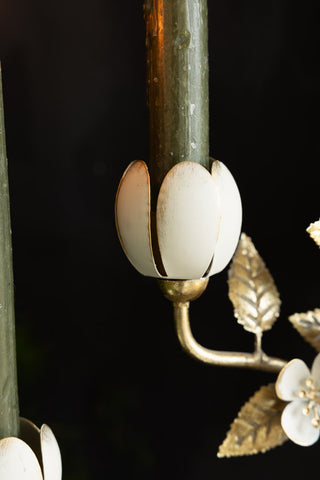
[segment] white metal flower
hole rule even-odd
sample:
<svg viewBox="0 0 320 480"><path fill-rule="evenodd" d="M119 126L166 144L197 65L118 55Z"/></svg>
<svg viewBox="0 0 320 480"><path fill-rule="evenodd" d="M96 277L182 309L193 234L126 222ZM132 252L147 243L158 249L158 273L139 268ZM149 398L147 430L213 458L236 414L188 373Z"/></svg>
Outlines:
<svg viewBox="0 0 320 480"><path fill-rule="evenodd" d="M142 161L136 161L131 163L123 175L118 189L115 208L116 223L119 239L128 258L135 268L144 275L161 278L184 279L196 279L212 275L223 270L230 260L236 248L241 230L242 210L240 195L233 177L225 165L218 161L214 161L210 172L198 163L186 161L177 164L165 176L158 195L155 215L151 214L151 197L150 178L146 164Z"/></svg>
<svg viewBox="0 0 320 480"><path fill-rule="evenodd" d="M318 354L315 359L312 366L311 371L301 359L294 359L287 364L281 371L276 382L276 391L279 398L290 402L284 409L281 419L282 428L288 437L294 442L302 446L309 446L313 444L318 440L320 433L320 354Z"/></svg>
<svg viewBox="0 0 320 480"><path fill-rule="evenodd" d="M31 422L22 418L20 420L20 433L19 438L15 437L8 437L0 440L0 480L61 480L62 476L62 470L61 457L59 447L52 430L46 425L42 425L40 430Z"/></svg>

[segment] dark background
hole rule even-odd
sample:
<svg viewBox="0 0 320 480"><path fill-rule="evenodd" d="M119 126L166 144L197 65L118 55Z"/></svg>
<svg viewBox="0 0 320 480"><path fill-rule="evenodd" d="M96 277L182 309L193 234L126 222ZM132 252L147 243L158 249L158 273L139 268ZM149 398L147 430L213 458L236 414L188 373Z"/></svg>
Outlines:
<svg viewBox="0 0 320 480"><path fill-rule="evenodd" d="M249 479L300 479L304 473L318 470L319 444L306 449L290 443L263 455L229 460L216 459L216 453L241 405L262 385L274 380L271 374L204 366L184 355L175 336L170 305L161 295L154 280L138 275L126 260L116 236L113 215L115 191L123 171L132 159L148 159L148 117L145 99L145 34L141 0L54 0L0 0L0 57L2 61L13 236L19 383L21 414L39 425L44 421L52 427L61 445L65 480L84 480L97 478L205 480L215 478L223 480L245 475ZM265 351L285 358L302 357L310 364L315 353L288 324L288 315L320 307L320 253L304 229L319 217L319 2L283 0L209 0L211 153L232 170L242 195L244 212L243 230L250 235L274 277L283 301L280 319L270 333L265 334ZM253 338L234 321L232 307L227 297L226 271L211 279L207 292L192 307L192 325L196 338L207 347L251 351Z"/></svg>

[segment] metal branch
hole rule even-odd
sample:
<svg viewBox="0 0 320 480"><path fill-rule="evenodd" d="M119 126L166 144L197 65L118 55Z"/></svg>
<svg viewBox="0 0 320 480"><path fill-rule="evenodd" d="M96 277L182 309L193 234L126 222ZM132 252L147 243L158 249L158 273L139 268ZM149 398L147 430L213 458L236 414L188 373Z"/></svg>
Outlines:
<svg viewBox="0 0 320 480"><path fill-rule="evenodd" d="M185 352L195 359L208 364L220 366L246 368L255 369L273 372L279 372L287 362L281 359L268 356L258 348L254 353L222 351L212 350L204 347L197 342L192 333L190 325L189 314L189 302L183 303L174 304L174 315L176 331L181 345Z"/></svg>
<svg viewBox="0 0 320 480"><path fill-rule="evenodd" d="M278 372L284 367L287 362L285 360L268 356L262 351L260 341L256 342L256 347L255 352L251 353L235 352L212 350L204 347L197 342L192 333L190 325L189 312L189 301L198 298L206 288L209 279L201 279L199 280L179 281L163 280L159 281L160 288L166 297L173 303L175 324L177 335L184 351L192 357L202 362L213 365L254 369L272 372Z"/></svg>

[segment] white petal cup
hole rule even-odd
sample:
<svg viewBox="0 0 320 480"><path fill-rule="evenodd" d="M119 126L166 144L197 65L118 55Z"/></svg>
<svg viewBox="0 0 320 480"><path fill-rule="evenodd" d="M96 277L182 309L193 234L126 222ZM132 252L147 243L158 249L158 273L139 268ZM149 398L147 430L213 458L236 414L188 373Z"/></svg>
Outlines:
<svg viewBox="0 0 320 480"><path fill-rule="evenodd" d="M115 203L115 216L118 235L123 249L132 265L143 275L162 278L187 280L210 276L223 270L230 260L236 248L240 234L242 218L242 209L240 195L236 184L229 170L219 161L213 161L211 173L198 163L187 161L178 163L166 175L160 188L155 212L156 228L151 229L151 190L149 173L146 165L142 160L130 163L120 182ZM158 245L158 255L154 255L153 245ZM152 241L151 231L158 237ZM161 265L155 261L160 255Z"/></svg>
<svg viewBox="0 0 320 480"><path fill-rule="evenodd" d="M0 440L0 480L61 480L62 476L62 465L59 447L54 435L50 428L46 425L42 425L41 430L31 422L22 418L20 420L20 438L14 437L8 437Z"/></svg>

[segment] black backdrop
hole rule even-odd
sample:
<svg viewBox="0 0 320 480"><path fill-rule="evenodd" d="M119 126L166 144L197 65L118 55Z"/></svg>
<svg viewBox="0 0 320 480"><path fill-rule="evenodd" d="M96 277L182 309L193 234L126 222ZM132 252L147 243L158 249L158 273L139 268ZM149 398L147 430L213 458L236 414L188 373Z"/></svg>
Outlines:
<svg viewBox="0 0 320 480"><path fill-rule="evenodd" d="M170 304L161 297L154 280L139 276L126 260L116 237L113 217L114 199L120 176L132 159L148 159L148 124L145 100L145 52L142 1L84 0L2 0L0 4L0 56L2 60L13 237L20 404L22 415L40 424L46 421L54 430L62 451L65 480L103 478L134 479L161 479L165 477L188 480L231 479L235 477L297 479L307 471L317 471L319 444L307 449L288 442L282 447L255 457L226 460L216 459L217 449L242 404L262 385L274 380L270 374L204 366L188 358L180 349L174 333ZM301 357L310 363L315 353L288 324L287 315L320 306L319 251L304 229L319 217L319 6L318 2L282 0L209 0L210 66L211 154L225 163L235 175L242 195L244 211L243 230L251 236L273 275L283 300L280 320L265 338L265 351L284 358ZM205 295L192 306L192 325L196 338L207 347L250 351L253 339L234 321L224 272L212 279Z"/></svg>

